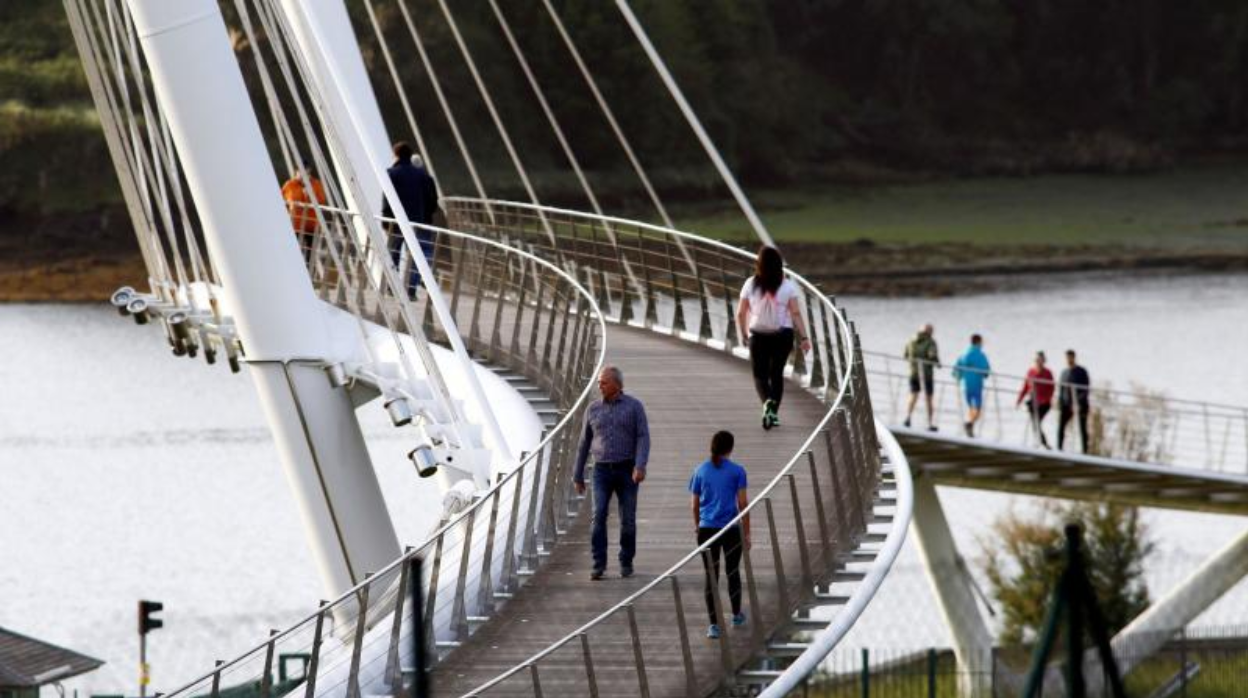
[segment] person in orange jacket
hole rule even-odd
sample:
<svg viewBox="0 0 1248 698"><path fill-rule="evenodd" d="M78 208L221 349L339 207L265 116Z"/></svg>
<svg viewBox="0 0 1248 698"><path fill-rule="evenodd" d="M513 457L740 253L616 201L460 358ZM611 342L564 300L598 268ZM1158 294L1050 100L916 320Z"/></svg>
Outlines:
<svg viewBox="0 0 1248 698"><path fill-rule="evenodd" d="M303 174L297 171L282 185L281 192L291 218L292 225L306 260L310 255L314 234L318 231L319 224L316 212L312 207L313 202L306 191ZM327 200L324 188L320 180L316 178L314 170L308 168L306 176L315 197L315 204L324 205Z"/></svg>

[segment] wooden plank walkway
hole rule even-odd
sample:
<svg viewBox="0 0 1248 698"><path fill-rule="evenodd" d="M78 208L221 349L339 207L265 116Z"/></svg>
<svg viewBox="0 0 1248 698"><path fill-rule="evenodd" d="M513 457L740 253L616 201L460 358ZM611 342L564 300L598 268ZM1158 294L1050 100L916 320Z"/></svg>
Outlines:
<svg viewBox="0 0 1248 698"><path fill-rule="evenodd" d="M432 672L435 695L458 696L484 683L570 633L655 578L696 546L686 484L694 467L706 458L710 436L720 428L736 434L735 460L748 468L752 495L768 483L789 460L827 410L823 403L790 382L782 410L783 427L768 432L761 429L749 364L724 353L640 329L608 326L608 361L624 371L626 391L645 402L653 441L648 477L639 494L636 576L621 580L617 564L618 514L613 510L609 524L608 576L601 582L590 582L589 499L581 501L581 511L539 571L484 625ZM641 648L651 696L688 696L671 587L647 594L635 609L642 636ZM603 696L636 696L641 689L625 613L594 630L589 638L598 693ZM707 624L701 564L694 562L680 575L681 597L701 694L713 689L725 672L720 645L705 638ZM540 680L545 696L590 695L581 642L574 642L540 664ZM780 614L768 530L761 516L754 520L754 561L760 605L768 619L758 618L745 599L750 623L776 624ZM797 543L787 522L791 517L782 497L775 506L785 570L791 583L797 576ZM486 695L533 695L532 677L526 670ZM738 663L758 647L749 625L730 633L734 655ZM726 580L721 580L721 598L727 603Z"/></svg>

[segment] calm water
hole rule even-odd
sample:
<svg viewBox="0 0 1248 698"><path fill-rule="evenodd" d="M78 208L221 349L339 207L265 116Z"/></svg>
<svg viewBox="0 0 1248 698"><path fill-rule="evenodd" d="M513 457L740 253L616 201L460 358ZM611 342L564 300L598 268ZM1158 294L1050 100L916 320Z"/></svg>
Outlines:
<svg viewBox="0 0 1248 698"><path fill-rule="evenodd" d="M298 519L248 377L171 356L155 329L136 327L105 308L90 306L0 305L0 625L105 659L105 668L69 686L88 692L134 692L136 658L135 601L144 597L165 602L166 627L150 637L155 690L171 688L312 609L322 594ZM1248 275L1090 280L1011 293L943 300L844 299L869 349L897 352L918 323L933 321L944 356L953 357L972 330L984 333L996 368L1021 373L1033 350L1077 348L1095 377L1125 386L1132 380L1174 395L1248 405ZM909 646L947 643L914 551L909 548L866 618L870 630L856 631L848 646ZM1160 546L1147 572L1155 596L1245 526L1243 519L1149 511L1148 520ZM417 504L421 493L402 455L406 443L371 404L360 413L401 539L415 543L432 522ZM976 568L977 538L997 515L1011 507L1032 506L1024 498L941 490L963 552ZM1248 621L1248 594L1240 588L1201 619L1202 624Z"/></svg>

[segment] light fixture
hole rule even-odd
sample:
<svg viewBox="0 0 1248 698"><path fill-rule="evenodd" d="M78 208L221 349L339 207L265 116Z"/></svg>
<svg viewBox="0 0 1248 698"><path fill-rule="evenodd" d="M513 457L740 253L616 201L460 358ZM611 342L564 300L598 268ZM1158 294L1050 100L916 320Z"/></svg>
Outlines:
<svg viewBox="0 0 1248 698"><path fill-rule="evenodd" d="M395 427L402 426L411 423L413 416L410 405L405 397L399 396L389 398L384 405L391 418Z"/></svg>
<svg viewBox="0 0 1248 698"><path fill-rule="evenodd" d="M173 346L173 353L177 356L182 356L187 354L189 341L188 318L185 313L178 311L167 316L166 322L171 333L171 339Z"/></svg>
<svg viewBox="0 0 1248 698"><path fill-rule="evenodd" d="M111 302L117 309L119 313L123 317L129 315L127 306L135 296L135 291L132 287L124 286L115 291L110 298Z"/></svg>
<svg viewBox="0 0 1248 698"><path fill-rule="evenodd" d="M134 317L136 324L143 325L147 324L149 319L148 305L147 301L140 297L136 297L127 302L126 309L127 313Z"/></svg>
<svg viewBox="0 0 1248 698"><path fill-rule="evenodd" d="M423 441L408 453L408 457L413 463L416 468L418 475L422 478L427 478L433 476L437 472L439 465L435 456L432 444L427 441Z"/></svg>

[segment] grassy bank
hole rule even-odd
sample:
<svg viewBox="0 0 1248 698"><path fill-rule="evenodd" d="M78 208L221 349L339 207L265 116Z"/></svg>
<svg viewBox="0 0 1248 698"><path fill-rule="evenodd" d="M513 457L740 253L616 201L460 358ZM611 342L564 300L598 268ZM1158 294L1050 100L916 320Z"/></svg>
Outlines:
<svg viewBox="0 0 1248 698"><path fill-rule="evenodd" d="M1077 245L1096 244L1162 248L1248 246L1248 163L1216 164L1146 175L1049 175L1025 178L958 179L876 187L822 186L801 190L756 192L755 202L773 235L780 241L821 242L850 242L864 239L879 243L961 243L1007 245ZM740 212L727 199L716 213L685 209L677 222L686 229L723 238L749 239L753 236Z"/></svg>

